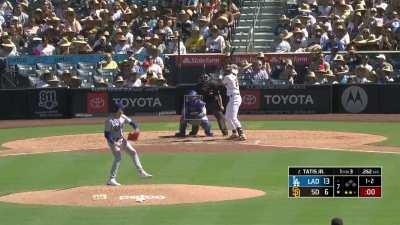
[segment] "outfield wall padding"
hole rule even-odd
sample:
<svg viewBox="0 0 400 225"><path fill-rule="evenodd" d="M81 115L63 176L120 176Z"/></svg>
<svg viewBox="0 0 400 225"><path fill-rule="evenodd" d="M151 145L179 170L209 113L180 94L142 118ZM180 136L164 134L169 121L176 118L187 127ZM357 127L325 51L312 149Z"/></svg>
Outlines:
<svg viewBox="0 0 400 225"><path fill-rule="evenodd" d="M180 113L183 101L183 97L188 91L197 88L193 85L183 85L176 87L147 88L99 89L78 89L56 88L32 89L0 90L0 119L47 118L58 118L81 117L104 116L115 110L115 102L123 103L127 115L148 114L156 115ZM333 113L400 113L400 101L396 100L400 93L400 86L396 84L390 85L382 85L370 84L368 85L333 85L309 86L305 85L285 86L279 86L262 89L241 89L242 101L240 113L277 114L310 114Z"/></svg>

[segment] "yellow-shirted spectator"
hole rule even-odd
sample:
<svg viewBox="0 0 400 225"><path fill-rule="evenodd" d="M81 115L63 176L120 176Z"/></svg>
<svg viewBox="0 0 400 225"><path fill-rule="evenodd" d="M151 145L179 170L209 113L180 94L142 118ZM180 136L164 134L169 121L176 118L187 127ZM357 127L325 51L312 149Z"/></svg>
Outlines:
<svg viewBox="0 0 400 225"><path fill-rule="evenodd" d="M198 53L205 52L205 42L204 38L200 33L200 28L197 26L193 26L192 30L191 35L186 41L185 45L188 52L193 53Z"/></svg>
<svg viewBox="0 0 400 225"><path fill-rule="evenodd" d="M101 68L104 69L110 69L115 70L113 69L118 69L118 65L117 62L112 59L112 56L109 52L107 55L106 53L106 57L105 60L101 62Z"/></svg>

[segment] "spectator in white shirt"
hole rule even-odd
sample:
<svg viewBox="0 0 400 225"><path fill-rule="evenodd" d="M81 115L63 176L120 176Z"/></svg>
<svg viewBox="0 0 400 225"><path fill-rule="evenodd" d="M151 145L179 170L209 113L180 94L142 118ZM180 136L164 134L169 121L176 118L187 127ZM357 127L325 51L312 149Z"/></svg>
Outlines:
<svg viewBox="0 0 400 225"><path fill-rule="evenodd" d="M225 49L225 42L224 37L219 34L219 30L217 26L215 26L215 25L211 27L211 36L207 38L206 43L206 52L218 53L222 53Z"/></svg>
<svg viewBox="0 0 400 225"><path fill-rule="evenodd" d="M52 45L48 43L48 37L44 36L42 38L42 43L37 46L34 52L35 55L45 56L49 56L54 55L55 51L55 47Z"/></svg>
<svg viewBox="0 0 400 225"><path fill-rule="evenodd" d="M159 79L163 78L163 74L161 66L154 61L155 60L153 56L152 57L151 55L147 57L147 61L149 65L147 69L147 73L155 73L158 77Z"/></svg>
<svg viewBox="0 0 400 225"><path fill-rule="evenodd" d="M186 48L183 42L180 37L179 32L175 31L171 37L169 38L171 39L168 44L167 48L167 52L168 52L171 54L178 54L179 51L179 54L186 54Z"/></svg>
<svg viewBox="0 0 400 225"><path fill-rule="evenodd" d="M126 87L140 87L142 86L142 82L141 79L138 79L139 76L136 71L131 71L128 76L126 82Z"/></svg>
<svg viewBox="0 0 400 225"><path fill-rule="evenodd" d="M279 35L280 40L278 44L277 44L275 48L275 52L289 52L291 51L291 47L288 41L290 37L292 37L293 34L287 30L283 30Z"/></svg>
<svg viewBox="0 0 400 225"><path fill-rule="evenodd" d="M120 35L122 36L119 36L117 40L118 42L114 49L115 54L126 54L128 49L130 48L129 43L128 45L127 40L125 36L124 35Z"/></svg>

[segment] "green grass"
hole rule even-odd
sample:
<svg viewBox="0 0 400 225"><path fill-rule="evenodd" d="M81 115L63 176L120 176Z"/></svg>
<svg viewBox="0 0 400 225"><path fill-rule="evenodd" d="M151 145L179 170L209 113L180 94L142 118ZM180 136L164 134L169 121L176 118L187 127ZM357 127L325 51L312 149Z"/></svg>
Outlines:
<svg viewBox="0 0 400 225"><path fill-rule="evenodd" d="M199 153L147 153L141 155L145 167L155 175L152 180L144 180L137 177L126 154L119 175L119 182L126 184L149 183L182 183L248 187L266 191L267 195L259 198L226 202L185 205L107 208L58 207L23 205L0 203L0 224L37 225L57 224L74 225L86 224L107 225L133 224L148 225L152 224L191 225L231 224L312 225L328 224L330 219L336 215L344 218L345 224L358 225L378 224L383 225L400 224L398 205L400 201L397 191L400 187L397 174L400 169L400 155L308 150L278 150L265 152ZM0 195L12 192L60 188L87 185L104 184L111 162L111 157L109 153L81 152L64 152L47 154L0 158ZM291 200L287 198L287 169L288 165L341 166L361 166L380 165L384 167L384 195L383 199L367 200L363 199ZM372 123L280 121L252 122L245 123L247 129L298 129L348 131L378 134L388 136L388 140L379 144L398 146L400 141L395 138L400 131L400 124L392 123ZM102 125L68 126L9 129L0 130L0 142L30 137L95 132L101 132ZM164 123L162 124L142 124L142 130L176 130L177 123Z"/></svg>

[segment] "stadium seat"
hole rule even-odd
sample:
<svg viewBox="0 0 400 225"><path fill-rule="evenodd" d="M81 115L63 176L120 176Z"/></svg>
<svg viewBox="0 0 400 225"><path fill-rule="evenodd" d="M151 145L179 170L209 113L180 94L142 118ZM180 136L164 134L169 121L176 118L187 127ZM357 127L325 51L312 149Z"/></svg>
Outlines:
<svg viewBox="0 0 400 225"><path fill-rule="evenodd" d="M40 70L35 70L36 76L36 77L40 77L47 69L44 69ZM52 75L54 72L54 71L50 71Z"/></svg>
<svg viewBox="0 0 400 225"><path fill-rule="evenodd" d="M77 72L79 77L81 78L82 82L81 86L84 87L94 87L93 82L94 77L96 74L96 70L90 69L78 69Z"/></svg>
<svg viewBox="0 0 400 225"><path fill-rule="evenodd" d="M101 69L98 69L97 71L99 76L103 77L106 82L108 82L112 83L112 82L118 73L118 70Z"/></svg>
<svg viewBox="0 0 400 225"><path fill-rule="evenodd" d="M59 69L57 70L56 71L57 76L62 77L62 75L64 71L64 70ZM78 75L77 70L75 69L73 69L69 71L72 73L70 74L74 75Z"/></svg>
<svg viewBox="0 0 400 225"><path fill-rule="evenodd" d="M55 70L56 66L52 64L37 63L36 66L37 69L40 70L51 70L49 71Z"/></svg>
<svg viewBox="0 0 400 225"><path fill-rule="evenodd" d="M32 76L36 76L37 73L36 72L35 67L31 65L26 65L18 64L16 65L17 73L18 75L26 77Z"/></svg>
<svg viewBox="0 0 400 225"><path fill-rule="evenodd" d="M78 69L88 69L93 70L97 69L97 65L96 63L84 62L79 62L78 65Z"/></svg>
<svg viewBox="0 0 400 225"><path fill-rule="evenodd" d="M77 65L72 63L57 63L57 68L60 70L72 70L76 69Z"/></svg>

